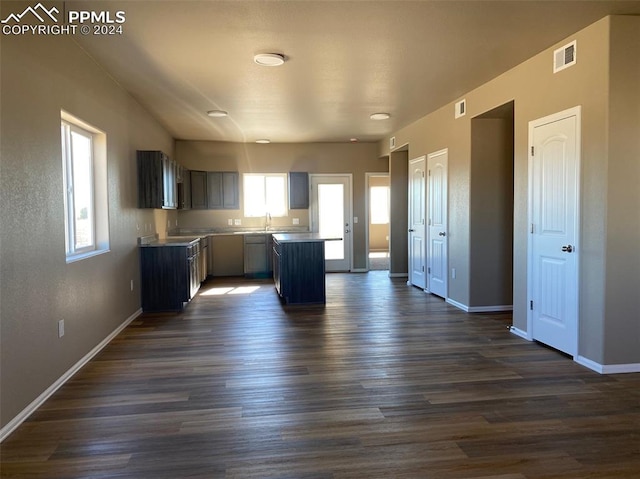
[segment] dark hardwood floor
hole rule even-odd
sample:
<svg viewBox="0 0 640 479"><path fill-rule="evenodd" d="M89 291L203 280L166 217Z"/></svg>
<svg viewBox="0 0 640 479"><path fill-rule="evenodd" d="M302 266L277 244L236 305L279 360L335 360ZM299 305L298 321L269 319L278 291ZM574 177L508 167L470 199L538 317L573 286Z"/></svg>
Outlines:
<svg viewBox="0 0 640 479"><path fill-rule="evenodd" d="M210 280L182 314L142 315L40 408L1 445L1 478L79 478L176 479L180 478L323 479L377 478L496 479L551 478L640 478L640 374L601 376L540 345L529 343L509 333L510 314L466 314L400 280L390 280L385 272L327 275L327 307L281 306L269 281Z"/></svg>

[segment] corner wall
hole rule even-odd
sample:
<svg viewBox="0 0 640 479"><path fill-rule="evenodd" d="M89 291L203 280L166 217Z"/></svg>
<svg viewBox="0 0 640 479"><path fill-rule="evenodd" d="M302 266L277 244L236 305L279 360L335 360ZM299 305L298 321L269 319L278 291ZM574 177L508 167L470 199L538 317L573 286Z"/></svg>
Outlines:
<svg viewBox="0 0 640 479"><path fill-rule="evenodd" d="M637 45L640 17L606 17L558 43L500 76L464 95L467 101L467 115L454 120L454 101L393 134L400 145L409 144L409 157L416 157L449 147L449 262L449 267L457 268L457 278L449 282L449 298L468 306L470 299L470 194L471 136L470 119L510 101L515 101L514 217L513 298L514 304L513 323L517 329L527 332L528 146L528 123L534 120L578 105L582 106L581 208L581 249L579 281L580 295L580 324L579 355L599 364L640 363L640 350L635 339L621 339L625 332L638 339L637 309L633 304L638 295L629 289L638 285L637 220L638 203L637 143L632 140L622 141L613 130L623 124L630 138L638 139L639 124L637 111L637 59L640 55ZM577 64L556 74L552 70L553 50L577 39ZM610 79L632 103L625 109L614 101L621 98L611 93ZM623 192L611 183L610 174L634 192ZM379 155L385 155L389 137L379 142ZM619 228L629 234L625 240L615 239ZM624 73L619 62L631 61ZM625 217L632 217L631 222L625 223ZM620 117L610 122L610 115ZM631 306L625 306L623 301L631 301ZM616 280L620 271L627 272ZM614 52L610 65L610 50Z"/></svg>

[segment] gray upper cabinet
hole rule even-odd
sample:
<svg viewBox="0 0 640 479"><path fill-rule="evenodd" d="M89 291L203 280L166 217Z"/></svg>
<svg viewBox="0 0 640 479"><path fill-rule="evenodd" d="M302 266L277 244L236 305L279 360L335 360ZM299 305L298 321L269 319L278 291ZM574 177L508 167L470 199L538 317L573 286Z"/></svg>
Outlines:
<svg viewBox="0 0 640 479"><path fill-rule="evenodd" d="M290 172L288 176L289 209L309 209L309 175L305 172Z"/></svg>
<svg viewBox="0 0 640 479"><path fill-rule="evenodd" d="M203 171L190 171L191 189L191 209L207 209L207 172Z"/></svg>
<svg viewBox="0 0 640 479"><path fill-rule="evenodd" d="M138 195L138 208L154 208L175 209L177 205L177 164L161 151L145 150L138 150L137 155Z"/></svg>
<svg viewBox="0 0 640 479"><path fill-rule="evenodd" d="M181 166L178 166L178 177L177 192L178 198L177 205L178 209L186 210L191 209L191 178L189 170Z"/></svg>
<svg viewBox="0 0 640 479"><path fill-rule="evenodd" d="M191 171L191 196L193 209L239 209L239 176L238 172L217 172Z"/></svg>

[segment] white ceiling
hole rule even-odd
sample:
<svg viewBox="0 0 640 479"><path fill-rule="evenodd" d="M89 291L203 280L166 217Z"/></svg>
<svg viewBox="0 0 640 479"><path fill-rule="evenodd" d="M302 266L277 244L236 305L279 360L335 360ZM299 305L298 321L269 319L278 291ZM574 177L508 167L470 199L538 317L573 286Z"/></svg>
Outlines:
<svg viewBox="0 0 640 479"><path fill-rule="evenodd" d="M252 142L263 137L275 142L343 142L355 137L362 141L374 141L410 123L502 73L607 14L640 14L640 1L529 0L413 1L212 1L91 1L92 10L125 11L124 35L79 37L78 42L126 89L160 121L176 139ZM262 52L284 53L288 61L281 67L260 67L253 62L253 55ZM205 114L210 109L228 110L229 117L215 120ZM370 121L371 112L390 112L391 120ZM66 2L66 9L86 9L87 2Z"/></svg>

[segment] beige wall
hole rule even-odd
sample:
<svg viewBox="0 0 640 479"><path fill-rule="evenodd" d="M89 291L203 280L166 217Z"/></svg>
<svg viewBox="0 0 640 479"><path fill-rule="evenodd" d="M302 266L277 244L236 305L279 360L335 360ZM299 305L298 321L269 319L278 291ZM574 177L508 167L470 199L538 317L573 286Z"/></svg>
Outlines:
<svg viewBox="0 0 640 479"><path fill-rule="evenodd" d="M377 157L377 143L320 143L298 144L269 144L265 145L202 141L176 141L176 160L191 170L225 171L237 171L241 173L285 173L291 171L300 171L312 173L351 173L353 182L353 215L359 218L358 224L353 224L354 269L366 269L366 215L365 206L366 172L388 172L388 161ZM240 181L240 210L200 210L182 211L178 213L178 221L180 228L206 228L227 227L227 219L241 219L243 227L264 227L264 218L247 218L243 217L242 181ZM301 226L309 225L309 210L291 210L287 218L274 218L271 226L292 226L292 218L299 218Z"/></svg>
<svg viewBox="0 0 640 479"><path fill-rule="evenodd" d="M390 249L390 275L395 276L408 276L408 216L407 212L408 196L408 150L395 151L390 154L389 164L390 182L390 241L389 245Z"/></svg>
<svg viewBox="0 0 640 479"><path fill-rule="evenodd" d="M472 120L471 128L470 225L470 281L469 306L512 306L513 268L513 128L512 109L508 109L506 118L478 118Z"/></svg>
<svg viewBox="0 0 640 479"><path fill-rule="evenodd" d="M605 363L638 363L640 347L640 103L640 17L611 17L611 49L610 58L611 70L610 79L609 142L608 161L605 174L608 186L606 194L605 304L604 341Z"/></svg>
<svg viewBox="0 0 640 479"><path fill-rule="evenodd" d="M471 119L509 101L515 100L514 217L514 283L513 288L514 326L523 331L527 330L527 283L528 125L531 121L578 105L582 106L581 213L580 291L579 318L580 325L579 355L601 364L640 363L640 349L638 345L637 297L639 272L638 261L638 131L638 45L639 17L607 17L584 29L484 85L464 95L467 101L467 115L455 120L453 102L392 134L399 145L408 144L410 157L416 157L445 148L449 148L449 267L457 268L457 278L449 281L449 298L469 306L471 289L470 252ZM577 64L557 74L552 73L552 51L574 39L578 42ZM379 156L387 155L388 137L379 142ZM618 231L623 231L625 239L618 238ZM610 73L610 47L612 52Z"/></svg>
<svg viewBox="0 0 640 479"><path fill-rule="evenodd" d="M167 220L175 220L175 214L137 209L135 149L161 149L172 155L173 139L155 121L67 36L2 36L1 79L1 157L0 262L2 274L0 290L1 348L0 420L3 427L77 362L140 308L139 271L136 237L146 232L165 232ZM61 108L107 133L107 145L110 252L66 265L65 256L60 118ZM57 321L65 319L65 336L59 339L57 335ZM129 290L133 278L134 292Z"/></svg>

